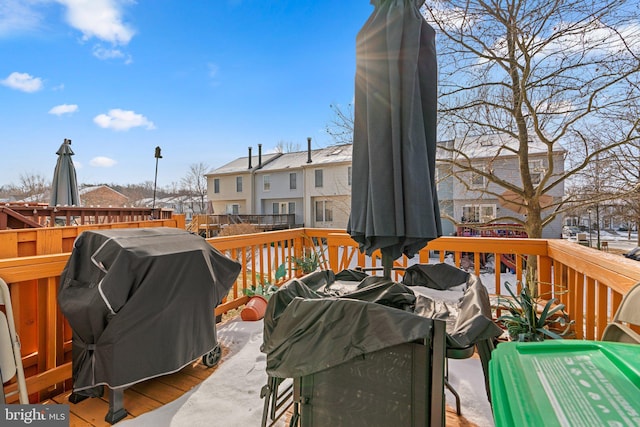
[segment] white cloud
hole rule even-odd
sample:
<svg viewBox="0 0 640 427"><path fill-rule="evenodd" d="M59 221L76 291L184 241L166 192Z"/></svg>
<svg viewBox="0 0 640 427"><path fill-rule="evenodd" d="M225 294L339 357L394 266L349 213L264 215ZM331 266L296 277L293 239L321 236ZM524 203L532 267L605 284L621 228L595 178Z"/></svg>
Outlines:
<svg viewBox="0 0 640 427"><path fill-rule="evenodd" d="M143 115L135 113L134 111L129 111L118 109L112 109L106 114L100 114L94 118L94 122L100 127L119 131L128 130L135 127L145 127L149 130L155 129L155 125Z"/></svg>
<svg viewBox="0 0 640 427"><path fill-rule="evenodd" d="M55 115L60 116L64 114L70 114L75 112L78 111L78 105L74 104L61 104L50 109L48 113L51 114Z"/></svg>
<svg viewBox="0 0 640 427"><path fill-rule="evenodd" d="M123 58L125 55L121 50L113 48L105 48L100 45L95 45L92 51L94 56L102 60Z"/></svg>
<svg viewBox="0 0 640 427"><path fill-rule="evenodd" d="M39 28L42 20L42 15L37 12L31 7L30 2L22 0L2 0L0 3L0 37L12 35L16 33L27 31L31 31Z"/></svg>
<svg viewBox="0 0 640 427"><path fill-rule="evenodd" d="M127 23L122 22L122 10L125 5L133 2L130 0L57 0L57 2L67 7L66 19L71 26L81 31L85 40L88 40L94 37L101 40L110 42L115 45L126 45L136 32Z"/></svg>
<svg viewBox="0 0 640 427"><path fill-rule="evenodd" d="M98 156L90 160L89 164L94 167L100 167L107 168L112 167L118 163L113 159L106 157L102 156Z"/></svg>
<svg viewBox="0 0 640 427"><path fill-rule="evenodd" d="M43 88L43 84L41 78L34 77L26 73L13 72L5 79L0 82L4 85L13 89L19 90L30 93L35 92Z"/></svg>

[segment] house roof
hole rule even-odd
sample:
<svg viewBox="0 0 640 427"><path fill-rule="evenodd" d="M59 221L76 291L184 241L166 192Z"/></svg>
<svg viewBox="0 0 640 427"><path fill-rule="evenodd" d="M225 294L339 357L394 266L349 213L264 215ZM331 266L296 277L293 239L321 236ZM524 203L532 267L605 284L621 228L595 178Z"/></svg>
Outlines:
<svg viewBox="0 0 640 427"><path fill-rule="evenodd" d="M124 198L128 198L127 196L110 187L106 185L98 185L96 186L87 186L82 188L78 190L80 196L81 195L85 195L87 194L95 191L102 188L105 188L114 193Z"/></svg>
<svg viewBox="0 0 640 427"><path fill-rule="evenodd" d="M438 142L438 158L442 158L451 153L447 151L443 147L454 148L462 152L470 158L483 158L501 156L517 156L517 151L519 143L517 139L505 134L486 134L488 135L468 136L461 138ZM532 136L528 142L529 154L546 154L548 151L548 146L541 141L538 137ZM566 152L566 149L559 143L553 144L553 152L558 154Z"/></svg>
<svg viewBox="0 0 640 427"><path fill-rule="evenodd" d="M306 150L293 152L264 154L262 156L262 167L258 168L258 156L252 156L252 168L248 169L249 160L248 156L241 157L206 174L208 176L214 175L246 173L253 171L273 171L291 169L296 169L338 163L351 162L352 154L352 144L342 144L330 146L324 148L311 150L311 162L307 163L309 152Z"/></svg>
<svg viewBox="0 0 640 427"><path fill-rule="evenodd" d="M240 157L220 167L209 172L204 176L228 174L248 173L259 168L259 156L255 156L251 155L251 170L249 167L249 156ZM264 166L282 155L282 153L272 153L266 154L262 153L262 166Z"/></svg>
<svg viewBox="0 0 640 427"><path fill-rule="evenodd" d="M343 144L341 145L334 145L319 149L311 150L311 162L308 163L309 155L308 150L285 153L273 161L263 166L260 171L273 171L291 169L298 169L308 167L316 167L320 165L325 165L339 163L351 162L352 158L352 144Z"/></svg>

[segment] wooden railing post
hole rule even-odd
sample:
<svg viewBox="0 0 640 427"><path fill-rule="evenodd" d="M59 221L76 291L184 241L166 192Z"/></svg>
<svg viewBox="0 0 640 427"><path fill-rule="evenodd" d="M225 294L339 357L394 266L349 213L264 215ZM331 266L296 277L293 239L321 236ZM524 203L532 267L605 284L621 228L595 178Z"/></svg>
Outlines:
<svg viewBox="0 0 640 427"><path fill-rule="evenodd" d="M552 294L552 286L551 288L552 279L551 275L552 269L551 270L552 260L547 256L538 256L538 269L537 273L538 277L538 291L540 295L547 299L550 299Z"/></svg>

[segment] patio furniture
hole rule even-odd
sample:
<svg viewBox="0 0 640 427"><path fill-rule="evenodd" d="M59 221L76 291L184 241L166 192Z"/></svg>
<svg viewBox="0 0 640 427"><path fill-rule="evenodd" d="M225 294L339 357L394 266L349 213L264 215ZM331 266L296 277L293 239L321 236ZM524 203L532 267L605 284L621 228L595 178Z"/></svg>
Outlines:
<svg viewBox="0 0 640 427"><path fill-rule="evenodd" d="M0 278L0 306L4 306L5 312L0 311L0 381L1 387L0 400L0 404L6 403L6 397L11 396L17 393L21 404L29 404L26 381L23 369L20 347L20 343L16 332L12 306L9 289L5 281ZM17 391L5 395L4 388L4 384L14 377L16 377L17 383Z"/></svg>
<svg viewBox="0 0 640 427"><path fill-rule="evenodd" d="M268 384L261 390L265 400L262 425L273 424L289 407L293 406L291 425L308 426L425 426L444 426L444 380L445 326L444 321L422 317L401 308L409 307L414 299L407 287L380 277L370 276L359 282L336 281L332 271L324 271L287 282L270 299L265 318L263 351L267 354ZM330 296L339 288L352 290L339 296Z"/></svg>
<svg viewBox="0 0 640 427"><path fill-rule="evenodd" d="M76 403L88 397L102 396L104 386L109 387L109 409L105 420L112 424L126 417L127 413L123 406L123 390L138 382L177 371L200 357L206 366L214 366L221 354L216 335L215 308L227 294L240 270L240 265L217 251L201 237L179 229L158 227L151 228L85 231L76 239L71 257L61 275L58 302L73 331L72 356L73 392L69 400Z"/></svg>
<svg viewBox="0 0 640 427"><path fill-rule="evenodd" d="M494 340L504 332L492 320L490 301L487 290L477 276L445 263L436 264L417 264L406 268L402 283L409 285L416 295L415 312L425 317L443 319L447 321L446 359L464 359L472 357L476 351L480 358L485 380L485 387L488 400L491 401L488 373L491 356L494 347ZM454 396L456 403L456 413L461 416L461 404L459 395L449 381L447 362L445 373L445 386Z"/></svg>
<svg viewBox="0 0 640 427"><path fill-rule="evenodd" d="M432 321L436 320L446 328L444 353L431 356L446 358L467 358L472 356L477 348L482 363L487 395L490 401L488 367L494 340L503 331L492 321L488 294L478 277L447 264L417 265L407 268L402 284L383 277L369 276L363 271L346 270L334 275L333 271L320 271L283 285L271 298L265 318L265 343L263 349L267 354L267 372L271 378L261 392L266 399L263 415L263 425L278 418L290 405L294 405L293 415L301 417L300 425L308 425L309 419L322 419L326 425L338 425L349 420L345 415L335 415L341 412L341 389L351 390L353 396L364 396L363 390L390 389L376 382L383 377L385 366L376 364L375 360L386 360L384 354L367 354L368 366L358 358L352 360L346 358L338 365L327 361L336 356L329 349L347 353L343 348L351 348L355 345L351 340L364 339L363 334L372 334L368 339L376 340L381 332L385 339L396 340L393 346L411 342L398 340L404 333L402 328L391 330L380 327L376 318L357 304L350 309L367 316L367 326L359 325L360 319L347 316L339 325L318 314L324 310L324 304L342 305L365 302L369 303L368 309L399 311L414 318ZM358 408L360 412L371 413L370 423L392 422L375 411L386 406L379 402L374 409ZM307 363L310 356L319 369L302 375L288 364ZM457 411L460 415L460 400L458 394L448 381L448 375L443 365L443 384L455 395ZM350 372L369 372L381 373L374 380L368 378L351 378ZM286 400L292 388L282 386L282 382L273 378L293 378L292 399ZM301 337L325 337L322 343L306 343ZM391 354L403 354L409 349L392 347ZM327 330L319 330L317 325L308 319L309 315L321 325L326 325ZM290 339L303 341L304 347L291 344ZM326 394L330 399L318 403L318 396ZM365 384L355 390L351 382ZM414 336L413 339L440 339ZM343 412L356 403L350 401ZM394 424L403 425L396 416ZM315 352L311 356L306 353L312 348ZM318 345L327 347L318 352ZM362 354L347 354L352 358ZM390 370L394 362L387 361ZM317 306L317 312L308 307ZM419 378L423 372L414 372ZM444 394L441 398L444 405Z"/></svg>
<svg viewBox="0 0 640 427"><path fill-rule="evenodd" d="M602 340L640 344L640 334L633 330L628 325L640 326L640 282L632 287L629 291L623 298L613 318L611 323L608 324L603 333Z"/></svg>

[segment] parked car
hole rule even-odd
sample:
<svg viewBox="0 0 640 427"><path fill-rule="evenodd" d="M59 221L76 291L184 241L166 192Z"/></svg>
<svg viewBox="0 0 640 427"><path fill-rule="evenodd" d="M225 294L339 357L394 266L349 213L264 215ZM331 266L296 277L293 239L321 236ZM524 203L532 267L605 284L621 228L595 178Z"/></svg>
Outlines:
<svg viewBox="0 0 640 427"><path fill-rule="evenodd" d="M575 226L564 226L562 230L562 238L564 238L569 239L570 237L574 237L578 234L577 233L581 231L579 227Z"/></svg>
<svg viewBox="0 0 640 427"><path fill-rule="evenodd" d="M632 259L638 261L640 261L640 246L638 246L628 252L623 254L626 258Z"/></svg>

